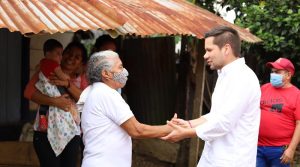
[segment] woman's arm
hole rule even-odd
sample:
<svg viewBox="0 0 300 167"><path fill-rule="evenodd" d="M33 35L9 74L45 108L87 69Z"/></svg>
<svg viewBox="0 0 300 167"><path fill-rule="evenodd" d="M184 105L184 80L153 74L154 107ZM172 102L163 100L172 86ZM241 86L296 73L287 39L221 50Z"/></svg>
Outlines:
<svg viewBox="0 0 300 167"><path fill-rule="evenodd" d="M27 84L24 91L24 97L29 100L31 100L32 96L34 93L34 92L38 91L35 87L35 85L38 80L38 73L40 72L36 72L31 78Z"/></svg>
<svg viewBox="0 0 300 167"><path fill-rule="evenodd" d="M66 87L68 91L73 98L76 102L78 101L82 92L82 90L76 86L70 81L68 81L68 86Z"/></svg>
<svg viewBox="0 0 300 167"><path fill-rule="evenodd" d="M56 67L54 70L54 74L61 80L66 80L64 81L69 80L70 80L70 76L64 73L61 68L60 66Z"/></svg>
<svg viewBox="0 0 300 167"><path fill-rule="evenodd" d="M57 97L50 97L43 94L37 90L32 94L31 99L32 101L40 105L46 105L55 106L63 110L67 110L71 106L72 102L67 94Z"/></svg>
<svg viewBox="0 0 300 167"><path fill-rule="evenodd" d="M58 107L62 109L64 109L70 105L71 103L70 98L69 100L67 95L55 98L49 97L45 95L40 92L35 88L35 84L38 80L38 73L40 72L36 72L32 77L26 86L25 90L24 91L24 97L40 105L50 105Z"/></svg>
<svg viewBox="0 0 300 167"><path fill-rule="evenodd" d="M172 128L170 126L166 125L157 125L155 126L143 124L137 121L135 117L134 116L130 118L122 124L121 125L122 128L133 138L156 138L165 136L172 132Z"/></svg>
<svg viewBox="0 0 300 167"><path fill-rule="evenodd" d="M71 82L73 81L67 80L61 80L57 77L55 76L51 76L50 79L50 83L55 85L58 86L62 86L66 88L70 94L72 98L76 101L78 101L80 96L82 92L83 91Z"/></svg>

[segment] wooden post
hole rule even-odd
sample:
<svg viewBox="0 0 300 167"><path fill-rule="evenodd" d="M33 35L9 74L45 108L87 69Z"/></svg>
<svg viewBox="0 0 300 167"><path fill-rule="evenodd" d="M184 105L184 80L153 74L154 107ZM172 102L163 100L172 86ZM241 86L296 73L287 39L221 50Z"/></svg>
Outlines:
<svg viewBox="0 0 300 167"><path fill-rule="evenodd" d="M203 103L204 96L205 76L205 65L203 57L204 53L205 55L204 44L204 40L198 40L197 49L197 57L196 76L196 84L195 95L193 105L193 110L192 117L193 119L198 118L202 115ZM190 142L189 155L189 167L195 167L197 164L200 151L200 148L202 153L203 145L203 141L200 141L199 138L192 138Z"/></svg>

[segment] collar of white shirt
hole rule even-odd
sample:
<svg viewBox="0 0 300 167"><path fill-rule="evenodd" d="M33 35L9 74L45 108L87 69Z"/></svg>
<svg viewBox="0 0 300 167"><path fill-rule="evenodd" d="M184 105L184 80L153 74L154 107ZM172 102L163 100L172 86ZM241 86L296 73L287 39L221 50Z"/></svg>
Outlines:
<svg viewBox="0 0 300 167"><path fill-rule="evenodd" d="M243 58L239 58L230 63L224 66L222 69L218 70L218 73L219 77L222 76L224 76L231 71L234 70L234 69L242 64L245 64L245 59Z"/></svg>

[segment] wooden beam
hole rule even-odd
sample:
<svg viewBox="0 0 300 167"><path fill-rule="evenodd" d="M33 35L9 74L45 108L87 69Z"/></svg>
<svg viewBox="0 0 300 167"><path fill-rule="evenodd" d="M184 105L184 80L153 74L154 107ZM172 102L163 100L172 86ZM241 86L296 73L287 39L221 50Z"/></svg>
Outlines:
<svg viewBox="0 0 300 167"><path fill-rule="evenodd" d="M205 55L204 44L204 40L199 40L195 43L197 44L196 49L197 47L197 55L196 59L197 63L196 70L196 76L195 81L196 79L196 84L195 95L193 105L193 110L192 117L193 119L198 118L202 115L203 103L204 96L205 76L205 65L203 57L204 53ZM203 141L200 141L199 138L192 138L190 143L189 154L189 167L195 167L197 164L200 151L200 148L202 153L203 145Z"/></svg>

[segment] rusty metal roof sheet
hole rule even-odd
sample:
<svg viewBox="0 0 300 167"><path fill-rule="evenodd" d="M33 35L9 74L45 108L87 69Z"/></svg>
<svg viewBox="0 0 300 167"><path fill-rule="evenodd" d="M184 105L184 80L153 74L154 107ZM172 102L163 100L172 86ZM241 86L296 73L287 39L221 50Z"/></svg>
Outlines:
<svg viewBox="0 0 300 167"><path fill-rule="evenodd" d="M157 34L174 35L178 34L195 36L199 38L203 38L205 32L216 26L224 25L232 27L238 31L242 39L249 42L259 42L261 40L244 29L239 27L224 20L220 17L206 10L196 6L184 0L0 0L0 28L7 28L11 31L19 31L23 34L30 33L52 33L69 31L86 30L90 29L93 30L99 29L106 30L112 30L119 34L134 34L144 36Z"/></svg>

